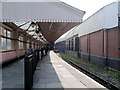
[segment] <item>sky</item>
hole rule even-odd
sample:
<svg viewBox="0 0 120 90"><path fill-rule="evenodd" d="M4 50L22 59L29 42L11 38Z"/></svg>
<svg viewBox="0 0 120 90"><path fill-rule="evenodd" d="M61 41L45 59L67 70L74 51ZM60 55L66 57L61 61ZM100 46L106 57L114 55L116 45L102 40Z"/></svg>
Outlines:
<svg viewBox="0 0 120 90"><path fill-rule="evenodd" d="M86 12L86 13L83 18L84 21L86 19L93 14L104 6L113 2L118 1L116 0L59 0L62 1L72 6L77 8Z"/></svg>

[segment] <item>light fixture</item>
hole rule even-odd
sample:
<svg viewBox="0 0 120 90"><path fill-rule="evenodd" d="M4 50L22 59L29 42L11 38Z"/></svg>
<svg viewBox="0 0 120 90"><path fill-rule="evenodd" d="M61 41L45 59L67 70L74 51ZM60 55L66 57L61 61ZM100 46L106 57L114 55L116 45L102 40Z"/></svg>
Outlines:
<svg viewBox="0 0 120 90"><path fill-rule="evenodd" d="M31 25L33 29L36 25L33 21L31 24Z"/></svg>
<svg viewBox="0 0 120 90"><path fill-rule="evenodd" d="M40 32L38 28L35 30L36 35L37 34Z"/></svg>
<svg viewBox="0 0 120 90"><path fill-rule="evenodd" d="M42 29L38 28L35 30L36 34L39 34L41 30Z"/></svg>
<svg viewBox="0 0 120 90"><path fill-rule="evenodd" d="M42 40L44 39L42 38L41 38Z"/></svg>
<svg viewBox="0 0 120 90"><path fill-rule="evenodd" d="M39 35L39 37L42 37L42 35Z"/></svg>

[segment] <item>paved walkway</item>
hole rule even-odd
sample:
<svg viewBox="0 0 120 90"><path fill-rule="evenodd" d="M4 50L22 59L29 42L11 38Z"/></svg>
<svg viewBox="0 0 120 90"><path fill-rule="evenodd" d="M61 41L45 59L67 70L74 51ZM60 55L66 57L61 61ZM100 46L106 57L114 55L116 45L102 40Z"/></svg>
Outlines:
<svg viewBox="0 0 120 90"><path fill-rule="evenodd" d="M50 51L49 55L45 57L44 57L42 61L39 61L37 68L34 75L34 80L33 89L38 88L85 88L87 89L92 88L101 88L105 89L105 87L101 85L92 79L76 69L64 61L60 58L52 51Z"/></svg>
<svg viewBox="0 0 120 90"><path fill-rule="evenodd" d="M8 90L11 89L11 90L17 88L22 88L20 89L24 88L24 59L20 59L22 60L19 60L11 64L6 67L2 68L2 88L8 88Z"/></svg>

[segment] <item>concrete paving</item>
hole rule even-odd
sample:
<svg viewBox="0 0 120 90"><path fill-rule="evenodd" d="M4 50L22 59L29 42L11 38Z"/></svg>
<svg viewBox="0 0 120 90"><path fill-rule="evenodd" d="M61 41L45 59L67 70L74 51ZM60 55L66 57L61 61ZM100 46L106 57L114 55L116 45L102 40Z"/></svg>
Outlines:
<svg viewBox="0 0 120 90"><path fill-rule="evenodd" d="M72 88L70 89L75 88L81 89L79 88L89 89L87 90L94 88L94 89L99 88L106 89L106 88L86 75L76 69L70 65L60 58L52 51L50 51L48 56L44 57L42 61L39 61L38 66L37 64L37 68L35 72L34 77L33 90L36 88L63 88L65 89Z"/></svg>
<svg viewBox="0 0 120 90"><path fill-rule="evenodd" d="M2 88L11 89L12 88L13 89L18 88L16 90L19 88L20 90L20 88L23 89L24 87L24 59L20 59L22 60L19 60L11 64L6 67L2 68Z"/></svg>

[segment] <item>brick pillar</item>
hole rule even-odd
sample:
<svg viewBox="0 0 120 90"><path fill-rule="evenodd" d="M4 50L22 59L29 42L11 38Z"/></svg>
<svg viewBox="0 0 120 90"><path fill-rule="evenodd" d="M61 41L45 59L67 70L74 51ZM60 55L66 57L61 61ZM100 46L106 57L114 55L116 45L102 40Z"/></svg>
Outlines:
<svg viewBox="0 0 120 90"><path fill-rule="evenodd" d="M24 49L27 49L27 33L25 33L24 38Z"/></svg>
<svg viewBox="0 0 120 90"><path fill-rule="evenodd" d="M17 50L16 51L16 56L19 56L19 51L18 53L19 47L19 40L18 42L19 36L19 31L17 30L16 29L13 33L13 38L15 39L12 44L13 49Z"/></svg>

